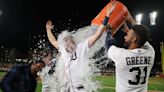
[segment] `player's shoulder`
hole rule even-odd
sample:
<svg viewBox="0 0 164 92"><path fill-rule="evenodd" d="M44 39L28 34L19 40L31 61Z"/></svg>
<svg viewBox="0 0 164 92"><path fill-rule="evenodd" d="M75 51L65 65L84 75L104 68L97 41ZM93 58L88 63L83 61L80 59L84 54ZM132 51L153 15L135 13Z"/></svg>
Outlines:
<svg viewBox="0 0 164 92"><path fill-rule="evenodd" d="M120 52L118 51L122 52L127 51L127 49L118 47L114 45L113 44L110 48L109 46L108 52L112 52L115 51Z"/></svg>
<svg viewBox="0 0 164 92"><path fill-rule="evenodd" d="M108 57L112 58L113 57L114 59L115 56L120 57L125 57L129 51L127 49L118 47L113 45L108 49Z"/></svg>
<svg viewBox="0 0 164 92"><path fill-rule="evenodd" d="M155 51L152 45L147 41L142 48L153 54L155 54Z"/></svg>

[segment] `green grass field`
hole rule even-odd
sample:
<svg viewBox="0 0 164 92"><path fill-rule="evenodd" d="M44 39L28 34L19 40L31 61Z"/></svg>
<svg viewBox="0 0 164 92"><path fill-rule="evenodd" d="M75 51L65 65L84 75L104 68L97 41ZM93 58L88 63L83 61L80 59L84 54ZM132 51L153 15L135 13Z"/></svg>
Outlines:
<svg viewBox="0 0 164 92"><path fill-rule="evenodd" d="M102 85L101 84L102 89L100 89L100 92L115 92L115 77L113 76L98 76L96 79L100 81L101 81ZM149 91L150 92L164 92L164 78L151 77L149 81L148 87ZM39 82L37 86L37 88L36 92L41 92L41 83ZM0 73L0 79L6 74L2 72L1 72ZM1 89L0 92L2 92Z"/></svg>

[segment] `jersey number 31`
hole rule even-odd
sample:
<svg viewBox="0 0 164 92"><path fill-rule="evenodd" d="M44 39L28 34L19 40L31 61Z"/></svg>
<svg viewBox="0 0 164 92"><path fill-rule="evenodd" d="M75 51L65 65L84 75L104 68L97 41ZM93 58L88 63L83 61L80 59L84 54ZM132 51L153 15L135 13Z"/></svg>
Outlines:
<svg viewBox="0 0 164 92"><path fill-rule="evenodd" d="M138 81L134 81L130 80L129 81L128 80L129 84L133 85L144 84L146 83L147 69L147 67L144 67L143 71L141 71L143 70L138 67L134 67L132 68L131 68L129 72L132 72L137 71L138 73L136 76L136 80ZM144 72L145 75L142 77L141 76L141 72ZM143 81L140 81L140 79L143 79Z"/></svg>

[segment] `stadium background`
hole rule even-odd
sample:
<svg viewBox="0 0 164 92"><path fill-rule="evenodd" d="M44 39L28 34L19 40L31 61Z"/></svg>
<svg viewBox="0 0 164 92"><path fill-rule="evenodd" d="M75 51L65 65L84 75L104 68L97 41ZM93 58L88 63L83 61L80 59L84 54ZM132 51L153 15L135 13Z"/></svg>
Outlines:
<svg viewBox="0 0 164 92"><path fill-rule="evenodd" d="M38 0L0 0L0 72L0 80L6 71L15 64L22 63L28 63L29 59L30 59L34 49L43 50L38 48L41 44L40 41L46 41L46 46L52 47L47 40L45 29L45 24L48 19L52 19L56 27L56 33L60 33L61 30L75 30L80 28L86 26L90 25L90 22L110 0L52 0L40 1ZM143 17L142 24L143 24L149 27L152 34L151 37L151 43L155 49L156 52L155 63L151 72L151 75L149 87L150 90L157 90L164 91L162 87L164 84L164 45L163 16L164 15L163 10L162 0L118 0L125 4L131 13L134 18L137 13L143 13ZM115 77L114 76L114 68L113 63L109 63L106 67L101 70L101 74L104 76L98 77L98 79L103 81L103 92L107 92L104 90L110 90L108 89L114 90ZM156 10L158 13L155 26L150 25L149 14L149 12Z"/></svg>

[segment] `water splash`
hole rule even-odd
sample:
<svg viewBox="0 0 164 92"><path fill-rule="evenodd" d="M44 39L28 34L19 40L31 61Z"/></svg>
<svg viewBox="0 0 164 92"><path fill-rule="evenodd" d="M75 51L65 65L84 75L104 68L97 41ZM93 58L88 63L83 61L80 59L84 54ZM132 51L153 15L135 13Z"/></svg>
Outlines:
<svg viewBox="0 0 164 92"><path fill-rule="evenodd" d="M84 62L82 62L75 68L77 72L73 73L75 74L71 74L72 79L73 81L73 85L77 84L75 78L76 80L75 76L79 75L81 77L78 79L78 83L79 82L84 86L86 91L89 92L93 92L91 91L97 92L100 87L100 82L95 80L95 71L100 69L102 67L107 65L102 63L98 64L96 64L96 62L105 57L97 58L93 59L92 57L104 46L105 42L105 40L106 34L104 33L101 37L93 46L85 56L86 56ZM72 35L74 38L76 44L77 42L77 44L85 40L96 32L95 28L92 26L88 26L81 28L77 30L70 32L68 31L70 30L65 30L60 34L58 36L58 40L57 40L60 45L64 45L63 39L65 36ZM59 82L61 86L66 83L67 80L65 80L64 81L63 76L65 76L64 71L64 66L66 62L61 60L64 60L62 59L58 61L58 65L57 65L56 69L58 76ZM106 60L105 63L108 63L108 60ZM80 79L81 78L83 79Z"/></svg>
<svg viewBox="0 0 164 92"><path fill-rule="evenodd" d="M77 43L81 42L85 40L96 32L96 28L93 26L87 26L80 28L76 30L69 32L69 30L65 30L60 34L58 36L58 40L57 40L59 44L65 45L62 43L64 43L62 39L66 36L68 35L72 35L73 36L76 43L79 44ZM104 31L104 33L100 38L94 45L94 46L91 47L89 53L87 53L88 58L92 58L96 51L97 52L98 51L104 46L105 42L106 33Z"/></svg>
<svg viewBox="0 0 164 92"><path fill-rule="evenodd" d="M82 61L77 67L74 68L78 71L71 74L72 80L74 85L77 84L76 80L73 79L77 79L73 76L75 75L79 75L80 77L79 79L78 77L78 82L79 82L84 86L86 91L89 92L98 92L98 90L100 87L100 81L97 81L95 80L96 74L95 72L98 71L103 68L107 66L107 63L109 63L109 59L108 61L105 50L102 50L103 45L104 47L106 34L104 33L98 41L90 48L89 53L88 53L84 56L86 56L83 63ZM65 30L60 34L58 35L57 40L58 44L63 45L64 45L63 37L64 38L66 36L71 35L73 36L75 41L77 44L85 40L96 32L96 28L95 28L92 26L86 26L84 27L70 32L69 30ZM55 74L56 79L53 81L58 81L57 84L55 88L59 88L56 90L60 90L60 92L64 92L61 90L64 90L62 86L66 86L64 85L68 81L63 78L67 75L65 75L64 70L66 61L63 60L65 59L59 59L59 61L57 61L57 64L55 70L56 71ZM98 62L100 63L97 63Z"/></svg>

